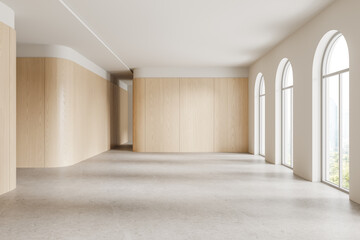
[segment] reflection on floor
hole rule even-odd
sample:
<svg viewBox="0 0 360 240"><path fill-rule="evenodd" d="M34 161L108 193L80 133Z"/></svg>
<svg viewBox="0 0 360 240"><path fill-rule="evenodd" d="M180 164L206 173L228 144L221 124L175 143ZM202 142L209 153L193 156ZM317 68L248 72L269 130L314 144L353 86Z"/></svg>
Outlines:
<svg viewBox="0 0 360 240"><path fill-rule="evenodd" d="M117 150L113 150L71 167L55 169L18 169L18 189L0 197L0 239L47 239L96 239L163 240L192 239L196 240L275 239L353 239L358 239L360 235L360 206L348 201L348 195L321 183L311 183L293 176L292 171L285 167L266 164L262 158L241 154L141 154Z"/></svg>

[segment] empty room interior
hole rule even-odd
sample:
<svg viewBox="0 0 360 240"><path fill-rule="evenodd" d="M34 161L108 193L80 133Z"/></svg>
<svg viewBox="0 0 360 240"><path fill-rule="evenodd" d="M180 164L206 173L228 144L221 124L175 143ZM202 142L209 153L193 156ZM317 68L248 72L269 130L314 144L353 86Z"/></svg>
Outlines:
<svg viewBox="0 0 360 240"><path fill-rule="evenodd" d="M360 105L360 0L42 0L0 0L0 240L51 240L55 239L88 240L110 239L123 240L226 240L247 239L282 240L297 239L355 240L360 238Z"/></svg>

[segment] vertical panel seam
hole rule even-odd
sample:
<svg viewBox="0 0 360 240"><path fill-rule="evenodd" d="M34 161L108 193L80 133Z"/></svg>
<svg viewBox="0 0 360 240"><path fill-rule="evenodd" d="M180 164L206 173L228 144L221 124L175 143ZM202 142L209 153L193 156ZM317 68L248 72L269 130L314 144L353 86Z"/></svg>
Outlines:
<svg viewBox="0 0 360 240"><path fill-rule="evenodd" d="M144 111L145 109L144 113L145 117L144 127L144 131L145 139L144 137L145 147L144 145L145 149L145 152L147 152L147 148L146 129L147 116L146 111L147 108L146 103L147 103L146 98L147 87L147 83L146 79L143 79L145 87L144 96Z"/></svg>
<svg viewBox="0 0 360 240"><path fill-rule="evenodd" d="M8 152L9 150L8 161L8 169L9 173L8 175L9 179L8 184L8 189L6 190L10 190L11 184L11 113L12 115L11 106L11 36L10 27L7 27L8 31L8 38L9 42L8 47L8 54L9 52L8 59L9 63L8 76L9 90L8 88L9 94L9 103L8 101L9 109L8 108L9 114L8 116L9 120L9 131L8 129L9 134L8 138L9 142L9 147Z"/></svg>
<svg viewBox="0 0 360 240"><path fill-rule="evenodd" d="M178 151L181 152L181 136L180 138L181 130L181 124L180 120L181 122L180 113L181 97L180 98L181 94L180 83L181 78L178 78L178 82L179 96L178 114L179 122L179 138Z"/></svg>
<svg viewBox="0 0 360 240"><path fill-rule="evenodd" d="M215 114L216 116L215 112L216 108L215 109L216 98L215 100L216 96L215 87L216 89L215 83L216 79L214 77L213 82L213 152L217 151L216 150L215 145L215 126L216 128L215 123Z"/></svg>
<svg viewBox="0 0 360 240"><path fill-rule="evenodd" d="M46 98L45 100L46 94L46 58L43 58L43 64L42 62L43 70L43 102L44 100L43 108L44 110L43 125L44 130L43 135L43 147L44 145L43 154L43 168L47 167L46 166L46 138L46 117Z"/></svg>

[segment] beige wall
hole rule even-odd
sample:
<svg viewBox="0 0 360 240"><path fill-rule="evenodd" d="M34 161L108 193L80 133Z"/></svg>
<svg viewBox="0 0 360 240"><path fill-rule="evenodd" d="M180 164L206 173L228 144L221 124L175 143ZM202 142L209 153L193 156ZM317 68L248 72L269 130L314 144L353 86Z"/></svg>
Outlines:
<svg viewBox="0 0 360 240"><path fill-rule="evenodd" d="M68 60L55 58L17 58L18 85L17 90L17 111L18 115L17 126L18 130L17 139L18 167L59 167L72 165L109 149L110 143L117 136L111 136L111 126L116 126L118 120L111 110L116 108L113 95L119 90L117 86L73 62Z"/></svg>
<svg viewBox="0 0 360 240"><path fill-rule="evenodd" d="M248 118L247 79L243 78L139 78L134 80L133 90L134 94L134 126L134 151L141 152L248 152Z"/></svg>
<svg viewBox="0 0 360 240"><path fill-rule="evenodd" d="M360 7L360 0L344 0L337 1L304 26L251 66L249 80L249 152L256 152L254 118L254 90L256 77L259 72L263 72L266 86L266 161L273 163L280 163L279 139L276 135L279 131L276 118L276 112L280 110L276 105L276 94L275 82L278 65L283 58L288 58L292 65L294 73L294 173L308 180L315 181L320 181L320 163L319 146L316 142L316 133L320 129L313 121L319 111L312 104L317 100L313 96L314 87L313 82L316 78L313 77L313 64L315 52L322 37L330 30L337 30L344 34L348 44L350 53L350 199L360 203L360 148L356 145L360 144L360 108L356 107L360 100L358 92L360 88L360 43L360 28L354 26L360 21L359 11Z"/></svg>
<svg viewBox="0 0 360 240"><path fill-rule="evenodd" d="M0 194L13 190L16 186L16 37L15 30L5 24L0 22Z"/></svg>

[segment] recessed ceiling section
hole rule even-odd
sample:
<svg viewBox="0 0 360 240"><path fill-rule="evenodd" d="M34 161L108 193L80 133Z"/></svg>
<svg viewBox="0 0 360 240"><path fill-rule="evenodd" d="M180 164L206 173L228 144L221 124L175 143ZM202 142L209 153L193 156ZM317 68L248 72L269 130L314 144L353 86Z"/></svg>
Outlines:
<svg viewBox="0 0 360 240"><path fill-rule="evenodd" d="M126 76L131 76L132 74L127 67L122 64L74 17L58 0L1 0L7 5L13 9L15 13L15 23L17 34L17 39L18 43L25 44L60 45L69 47L73 49L108 72L116 72Z"/></svg>
<svg viewBox="0 0 360 240"><path fill-rule="evenodd" d="M256 60L334 1L335 0L303 0L299 1L279 0L274 1L264 0L184 0L180 1L170 0L103 0L1 0L15 11L17 36L18 42L34 44L59 45L70 47L107 71L126 78L133 74L128 69L155 68L228 68L247 67Z"/></svg>
<svg viewBox="0 0 360 240"><path fill-rule="evenodd" d="M184 0L180 1L158 0L109 0L105 1L91 0L63 0L69 6L97 33L108 43L111 47L131 68L152 67L241 67L248 66L257 59L306 22L317 13L331 3L334 0L323 0L319 1L309 0L294 1L284 0L271 1L267 0Z"/></svg>

